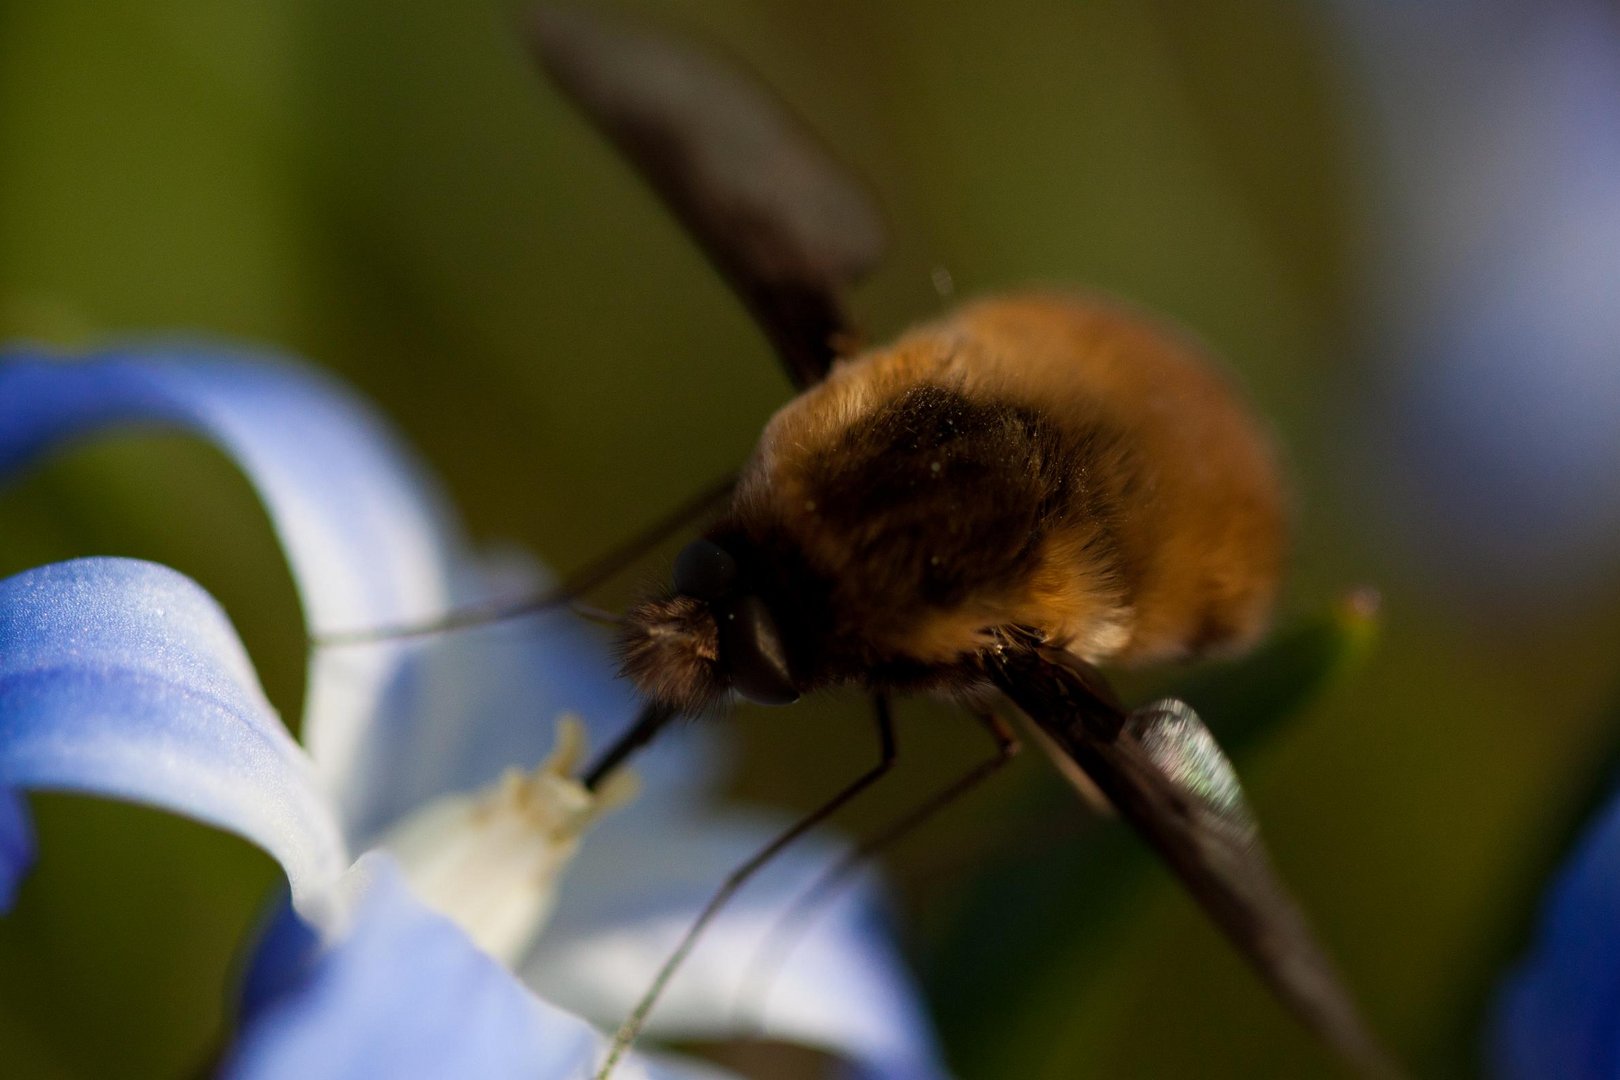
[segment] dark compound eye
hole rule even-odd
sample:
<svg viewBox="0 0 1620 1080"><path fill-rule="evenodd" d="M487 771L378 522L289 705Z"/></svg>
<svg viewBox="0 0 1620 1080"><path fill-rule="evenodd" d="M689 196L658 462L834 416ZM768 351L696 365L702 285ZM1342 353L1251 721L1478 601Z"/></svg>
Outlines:
<svg viewBox="0 0 1620 1080"><path fill-rule="evenodd" d="M735 559L721 547L707 540L699 539L691 542L677 556L673 570L673 584L679 594L705 600L716 600L732 592L737 583L738 571Z"/></svg>
<svg viewBox="0 0 1620 1080"><path fill-rule="evenodd" d="M744 596L717 606L715 613L719 634L719 651L722 670L735 690L750 701L768 705L783 705L797 700L799 694L791 674L779 632L767 606L756 596Z"/></svg>

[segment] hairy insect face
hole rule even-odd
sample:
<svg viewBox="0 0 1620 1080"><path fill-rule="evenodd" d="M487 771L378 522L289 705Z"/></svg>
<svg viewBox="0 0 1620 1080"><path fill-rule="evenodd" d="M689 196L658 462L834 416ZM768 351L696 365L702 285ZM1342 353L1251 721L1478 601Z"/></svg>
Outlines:
<svg viewBox="0 0 1620 1080"><path fill-rule="evenodd" d="M620 638L622 671L648 698L671 706L688 715L700 714L718 702L730 688L719 667L719 635L714 613L706 602L692 596L675 595L643 602L625 615Z"/></svg>
<svg viewBox="0 0 1620 1080"><path fill-rule="evenodd" d="M731 552L703 538L690 543L677 560L674 571L675 594L642 603L627 615L621 637L624 673L650 698L689 714L699 712L715 704L729 689L760 704L788 704L800 695L776 620L766 603L749 589Z"/></svg>

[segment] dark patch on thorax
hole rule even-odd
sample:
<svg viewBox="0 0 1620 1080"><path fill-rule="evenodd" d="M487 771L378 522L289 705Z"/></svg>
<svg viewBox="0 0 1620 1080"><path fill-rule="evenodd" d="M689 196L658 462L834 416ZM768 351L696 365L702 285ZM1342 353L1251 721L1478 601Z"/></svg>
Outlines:
<svg viewBox="0 0 1620 1080"><path fill-rule="evenodd" d="M1003 401L977 399L944 385L914 386L847 428L805 477L822 527L849 545L848 563L859 582L851 583L864 604L950 607L978 589L1001 589L1035 568L1042 542L1053 525L1084 509L1085 442L1039 409Z"/></svg>
<svg viewBox="0 0 1620 1080"><path fill-rule="evenodd" d="M877 650L872 642L902 633L929 611L957 607L976 592L1002 590L1036 569L1048 533L1060 524L1085 521L1095 538L1093 564L1109 574L1119 561L1116 538L1120 491L1094 482L1093 475L1119 473L1090 467L1100 456L1119 453L1120 440L1108 424L1058 420L1041 410L1006 401L975 399L951 387L921 384L871 411L837 435L805 468L800 478L810 506L782 507L721 523L708 535L736 556L750 587L768 603L803 676L813 682L879 678L914 682L926 675L908 659ZM815 548L839 551L838 565L812 565L806 542L810 530L819 534Z"/></svg>

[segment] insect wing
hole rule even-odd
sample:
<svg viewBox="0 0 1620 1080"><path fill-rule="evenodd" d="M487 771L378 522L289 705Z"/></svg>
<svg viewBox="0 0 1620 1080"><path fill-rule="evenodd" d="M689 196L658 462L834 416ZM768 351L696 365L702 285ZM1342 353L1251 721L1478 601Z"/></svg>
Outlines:
<svg viewBox="0 0 1620 1080"><path fill-rule="evenodd" d="M1047 737L1041 741L1064 765L1077 766L1123 817L1158 851L1189 891L1279 997L1316 1032L1366 1075L1398 1075L1362 1022L1351 998L1270 861L1230 763L1196 713L1183 702L1166 699L1125 714L1095 694L1093 669L1057 650L1042 648L991 663L990 676Z"/></svg>
<svg viewBox="0 0 1620 1080"><path fill-rule="evenodd" d="M865 187L829 155L811 133L756 79L673 37L581 9L541 6L530 17L528 38L540 63L553 80L639 170L696 239L758 320L796 385L805 388L824 377L848 331L838 297L842 287L858 279L877 262L885 247L884 223Z"/></svg>

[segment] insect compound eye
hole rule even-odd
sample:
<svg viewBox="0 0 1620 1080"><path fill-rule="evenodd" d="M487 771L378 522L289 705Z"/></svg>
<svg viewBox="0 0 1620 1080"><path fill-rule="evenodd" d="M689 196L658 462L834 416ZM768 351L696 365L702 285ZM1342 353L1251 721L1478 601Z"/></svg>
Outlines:
<svg viewBox="0 0 1620 1080"><path fill-rule="evenodd" d="M678 593L703 600L716 600L729 594L735 587L738 577L738 568L735 560L727 551L708 540L698 539L685 546L675 560L673 571L673 584Z"/></svg>
<svg viewBox="0 0 1620 1080"><path fill-rule="evenodd" d="M768 608L758 597L749 594L715 608L719 637L719 654L722 667L733 688L745 698L758 704L781 705L797 700L799 693L793 681L780 635Z"/></svg>

